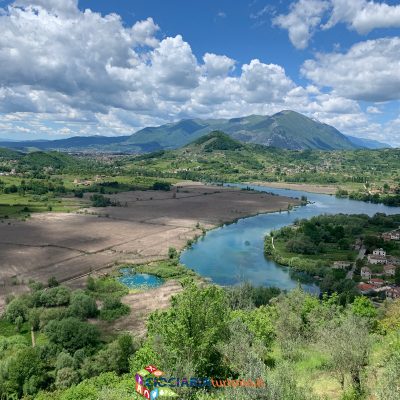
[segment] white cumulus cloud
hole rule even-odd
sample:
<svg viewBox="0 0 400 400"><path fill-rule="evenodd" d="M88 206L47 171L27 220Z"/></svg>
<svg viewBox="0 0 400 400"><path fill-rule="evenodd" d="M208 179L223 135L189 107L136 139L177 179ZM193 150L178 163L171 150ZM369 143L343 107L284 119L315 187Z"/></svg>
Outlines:
<svg viewBox="0 0 400 400"><path fill-rule="evenodd" d="M366 34L377 28L387 28L400 27L400 5L390 5L384 2L379 2L364 0L299 0L291 3L287 14L280 14L273 19L273 24L287 30L289 35L289 39L296 48L303 49L307 47L312 36L320 29L326 30L331 28L339 23L343 23L347 25L349 29L354 30L360 34ZM322 21L327 18L326 22Z"/></svg>
<svg viewBox="0 0 400 400"><path fill-rule="evenodd" d="M291 4L289 13L285 15L283 14L276 16L273 20L273 24L288 30L290 40L296 48L302 49L306 48L310 39L314 33L315 29L320 25L322 16L329 7L329 2L320 0L300 0Z"/></svg>
<svg viewBox="0 0 400 400"><path fill-rule="evenodd" d="M378 102L400 99L400 37L394 37L367 41L358 43L353 46L345 53L331 53L318 55L315 60L307 60L302 67L302 73L318 86L332 88L337 94L351 99Z"/></svg>
<svg viewBox="0 0 400 400"><path fill-rule="evenodd" d="M332 12L329 20L324 26L325 29L330 28L340 22L346 23L350 28L355 30L361 34L366 34L375 29L380 28L400 27L400 5L389 5L383 2L379 2L363 0L354 0L350 1L344 0L331 0L332 4Z"/></svg>
<svg viewBox="0 0 400 400"><path fill-rule="evenodd" d="M204 64L204 68L206 73L208 77L224 76L228 74L229 72L233 71L235 64L234 60L224 55L218 55L210 53L206 53L203 58Z"/></svg>
<svg viewBox="0 0 400 400"><path fill-rule="evenodd" d="M376 112L371 107L365 114L360 108L358 100L376 102L398 99L400 91L399 62L400 38L377 40L359 43L344 53L321 54L303 64L302 73L309 81L305 87L296 84L280 65L256 59L240 64L226 55L208 52L197 58L182 36L160 37L160 28L151 17L127 26L117 14L102 15L88 9L83 11L78 9L76 0L18 0L18 2L0 10L0 124L2 137L12 137L16 131L21 138L64 135L113 135L130 134L144 126L161 124L184 118L229 118L252 114L270 114L286 109L292 109L336 126L348 133L359 132L364 128L368 134L375 125L370 120ZM321 23L320 14L327 9L329 1L311 0L299 0L306 8L302 11L292 5L290 20L278 19L276 23L289 29L297 22L301 25L290 33L300 48L306 45L313 32ZM396 125L386 129L392 132ZM399 140L394 133L392 141Z"/></svg>

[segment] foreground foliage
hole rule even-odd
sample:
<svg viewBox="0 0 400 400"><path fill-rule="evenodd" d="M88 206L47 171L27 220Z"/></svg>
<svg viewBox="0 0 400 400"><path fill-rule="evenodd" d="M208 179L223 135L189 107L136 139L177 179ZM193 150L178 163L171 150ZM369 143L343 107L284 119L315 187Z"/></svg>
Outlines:
<svg viewBox="0 0 400 400"><path fill-rule="evenodd" d="M33 348L23 335L0 336L0 394L17 394L18 398L47 400L112 399L139 399L134 390L134 374L148 364L154 364L165 372L166 376L189 377L209 377L215 379L262 379L268 384L265 388L224 387L205 389L174 388L181 398L203 400L234 398L279 400L284 399L321 400L324 394L335 399L365 399L398 400L400 333L400 301L389 302L378 314L368 299L358 296L353 304L341 305L337 295L324 296L321 300L297 288L288 294L255 289L248 285L231 289L224 289L213 286L200 287L187 280L183 292L174 297L170 310L154 312L148 320L148 334L140 343L125 334L105 344L98 329L81 319L63 316L60 307L46 309L46 315L50 310L54 317L38 318L45 339ZM27 311L22 306L32 295L22 296L9 303L9 314L15 320L16 310ZM89 284L92 288L106 285L95 281ZM82 292L73 293L72 297L84 299ZM255 306L254 300L262 299L263 305ZM93 304L84 300L90 313Z"/></svg>

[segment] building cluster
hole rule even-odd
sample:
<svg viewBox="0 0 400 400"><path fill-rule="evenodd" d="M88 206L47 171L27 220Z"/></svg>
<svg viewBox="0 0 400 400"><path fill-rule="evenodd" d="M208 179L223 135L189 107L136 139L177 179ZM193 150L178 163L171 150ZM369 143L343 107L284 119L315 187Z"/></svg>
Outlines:
<svg viewBox="0 0 400 400"><path fill-rule="evenodd" d="M385 241L389 241L393 240L397 241L400 240L400 229L396 229L398 230L395 230L383 233L382 236L382 237Z"/></svg>
<svg viewBox="0 0 400 400"><path fill-rule="evenodd" d="M374 251L366 257L369 265L361 268L361 280L363 281L358 284L359 291L363 294L378 294L383 293L386 298L395 299L400 297L400 287L389 283L389 280L395 276L397 267L399 269L398 260L386 254L385 250L381 248L372 250ZM382 268L379 273L376 270L376 266L381 266ZM393 241L398 239L389 239Z"/></svg>
<svg viewBox="0 0 400 400"><path fill-rule="evenodd" d="M106 177L103 175L97 175L93 178L95 179L85 179L75 178L73 182L75 185L80 186L91 186L91 185L100 181Z"/></svg>
<svg viewBox="0 0 400 400"><path fill-rule="evenodd" d="M0 176L13 176L17 175L16 170L14 167L10 172L4 172L0 171Z"/></svg>

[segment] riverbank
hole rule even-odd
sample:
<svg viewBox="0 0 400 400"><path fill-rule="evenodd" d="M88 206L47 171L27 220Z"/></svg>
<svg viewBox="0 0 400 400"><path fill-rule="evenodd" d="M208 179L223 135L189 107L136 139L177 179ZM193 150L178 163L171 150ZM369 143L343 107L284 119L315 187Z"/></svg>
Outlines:
<svg viewBox="0 0 400 400"><path fill-rule="evenodd" d="M28 281L32 279L46 283L49 277L54 276L58 281L74 287L82 287L86 281L87 275L96 272L102 273L117 263L138 264L167 258L169 247L175 247L178 251L184 248L188 241L202 234L204 229L208 230L225 223L249 216L282 210L298 205L300 201L292 198L230 188L194 184L178 188L177 192L153 191L134 191L121 193L110 196L120 207L93 208L74 213L46 213L33 215L31 219L25 222L11 220L0 225L0 252L2 256L2 269L0 273L0 304L7 294L18 293L26 289Z"/></svg>
<svg viewBox="0 0 400 400"><path fill-rule="evenodd" d="M329 185L308 184L298 183L273 182L262 182L258 181L256 182L246 182L245 184L257 185L262 186L267 186L275 188L288 189L302 191L312 193L322 194L335 195L337 190L337 186Z"/></svg>
<svg viewBox="0 0 400 400"><path fill-rule="evenodd" d="M386 255L393 265L397 265L400 254L399 244L395 241L385 241L382 237L382 233L398 228L400 220L400 215L385 216L384 214L378 214L372 217L361 214L337 214L316 216L308 220L297 220L294 224L274 231L265 237L264 250L266 256L280 265L287 266L293 270L303 272L315 278L323 292L336 292L344 298L351 298L357 294L356 284L363 280L362 267L367 267L372 277L381 279L382 284L394 285L393 273L387 274L382 264L369 264L369 258L364 258L366 251L371 255L377 248L385 252L384 261L388 262ZM378 295L377 302L382 299ZM368 283L368 278L364 283Z"/></svg>
<svg viewBox="0 0 400 400"><path fill-rule="evenodd" d="M290 268L284 268L271 259L266 259L264 255L264 238L271 230L275 231L285 226L291 225L298 220L311 218L315 216L327 214L364 214L372 216L379 212L389 215L400 213L400 208L386 206L382 204L367 203L328 195L278 189L267 186L252 186L248 184L243 184L239 187L245 187L249 186L253 189L277 195L285 195L301 197L307 197L311 202L304 207L296 207L289 212L261 214L255 217L241 219L237 223L227 225L209 232L206 236L194 244L190 250L183 252L180 262L193 269L202 276L210 278L213 282L223 286L237 284L241 282L248 282L256 286L277 287L284 290L291 290L297 286L297 277L293 276ZM320 293L317 286L303 284L304 289L313 293ZM338 253L331 261L339 261L346 257L341 257ZM322 276L317 272L312 274Z"/></svg>

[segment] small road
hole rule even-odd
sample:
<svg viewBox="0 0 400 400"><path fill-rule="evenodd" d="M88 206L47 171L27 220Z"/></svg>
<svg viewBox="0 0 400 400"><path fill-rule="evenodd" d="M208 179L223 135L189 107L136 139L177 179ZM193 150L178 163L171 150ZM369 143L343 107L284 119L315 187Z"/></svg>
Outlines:
<svg viewBox="0 0 400 400"><path fill-rule="evenodd" d="M361 246L361 247L358 254L356 258L356 261L359 259L363 259L365 255L366 251L366 248L363 246ZM354 262L351 270L347 272L346 279L352 279L353 277L354 272L356 265L356 263L357 262Z"/></svg>

